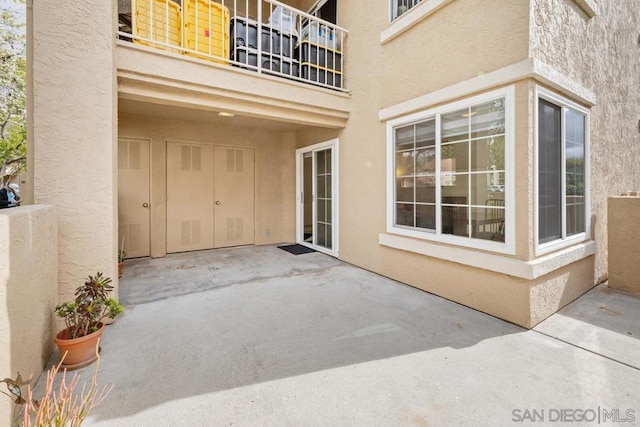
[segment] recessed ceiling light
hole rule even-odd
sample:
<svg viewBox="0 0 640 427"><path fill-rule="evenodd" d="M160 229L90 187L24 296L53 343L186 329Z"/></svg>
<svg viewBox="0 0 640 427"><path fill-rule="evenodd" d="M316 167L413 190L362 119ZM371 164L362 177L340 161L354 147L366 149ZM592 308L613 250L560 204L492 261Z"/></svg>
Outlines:
<svg viewBox="0 0 640 427"><path fill-rule="evenodd" d="M222 117L234 117L235 114L234 113L224 112L219 112L218 115Z"/></svg>

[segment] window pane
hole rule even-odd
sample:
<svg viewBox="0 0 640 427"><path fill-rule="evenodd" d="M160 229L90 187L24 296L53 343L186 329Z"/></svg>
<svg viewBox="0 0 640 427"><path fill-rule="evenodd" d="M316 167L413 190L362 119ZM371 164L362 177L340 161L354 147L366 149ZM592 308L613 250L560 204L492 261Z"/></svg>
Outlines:
<svg viewBox="0 0 640 427"><path fill-rule="evenodd" d="M325 169L326 173L330 174L332 171L332 151L331 149L327 149L326 151L325 149Z"/></svg>
<svg viewBox="0 0 640 427"><path fill-rule="evenodd" d="M326 222L326 206L325 208L326 202L327 201L320 199L318 200L317 201L317 221L324 222Z"/></svg>
<svg viewBox="0 0 640 427"><path fill-rule="evenodd" d="M416 136L416 147L422 147L435 146L435 120L432 119L421 123L416 124L415 128Z"/></svg>
<svg viewBox="0 0 640 427"><path fill-rule="evenodd" d="M396 152L396 177L406 176L410 176L414 174L414 161L415 151L407 151L403 152Z"/></svg>
<svg viewBox="0 0 640 427"><path fill-rule="evenodd" d="M432 230L435 230L435 205L416 205L416 227Z"/></svg>
<svg viewBox="0 0 640 427"><path fill-rule="evenodd" d="M469 109L465 108L451 113L443 114L441 119L442 127L442 142L444 143L469 139Z"/></svg>
<svg viewBox="0 0 640 427"><path fill-rule="evenodd" d="M401 225L414 227L414 205L410 204L396 203L396 225Z"/></svg>
<svg viewBox="0 0 640 427"><path fill-rule="evenodd" d="M395 19L405 13L410 9L417 5L421 0L394 0L390 3L392 3L392 19Z"/></svg>
<svg viewBox="0 0 640 427"><path fill-rule="evenodd" d="M316 232L317 230L316 244L320 246L326 247L326 226L323 224L318 223Z"/></svg>
<svg viewBox="0 0 640 427"><path fill-rule="evenodd" d="M427 148L416 151L415 174L435 174L435 153L436 155L435 147L432 148Z"/></svg>
<svg viewBox="0 0 640 427"><path fill-rule="evenodd" d="M504 160L505 140L504 136L499 136L495 137L483 138L471 142L471 171L486 171L493 170L504 171L505 169Z"/></svg>
<svg viewBox="0 0 640 427"><path fill-rule="evenodd" d="M567 236L578 234L586 231L585 226L585 206L583 196L567 196L567 203L566 210L567 220L566 228Z"/></svg>
<svg viewBox="0 0 640 427"><path fill-rule="evenodd" d="M561 108L543 99L539 99L538 119L539 123L538 136L539 166L538 170L539 178L538 186L539 200L539 243L543 243L557 239L561 237L561 143Z"/></svg>
<svg viewBox="0 0 640 427"><path fill-rule="evenodd" d="M471 138L483 137L504 134L505 130L504 98L496 100L487 103L472 107L469 114L471 121Z"/></svg>
<svg viewBox="0 0 640 427"><path fill-rule="evenodd" d="M411 149L414 147L414 125L411 125L395 129L395 135L396 151Z"/></svg>
<svg viewBox="0 0 640 427"><path fill-rule="evenodd" d="M467 237L469 237L468 228L468 207L460 206L442 206L442 234L449 234Z"/></svg>
<svg viewBox="0 0 640 427"><path fill-rule="evenodd" d="M504 173L491 172L489 173L480 173L471 175L471 205L488 205L487 200L494 199L504 200L504 185L494 184L494 182L504 182Z"/></svg>
<svg viewBox="0 0 640 427"><path fill-rule="evenodd" d="M419 176L415 178L416 190L415 196L417 202L430 203L435 203L436 199L435 190L435 185L436 175L431 175L429 176Z"/></svg>
<svg viewBox="0 0 640 427"><path fill-rule="evenodd" d="M396 178L396 201L409 202L414 202L414 177L404 177L402 178Z"/></svg>
<svg viewBox="0 0 640 427"><path fill-rule="evenodd" d="M585 202L585 116L572 110L567 110L565 126L566 133L565 144L565 164L566 176L565 180L566 190L566 232L567 236L585 232L585 213L586 215Z"/></svg>
<svg viewBox="0 0 640 427"><path fill-rule="evenodd" d="M471 208L472 222L472 237L485 240L505 242L505 210L504 205L500 206L496 204L495 206L489 206L481 208Z"/></svg>
<svg viewBox="0 0 640 427"><path fill-rule="evenodd" d="M326 198L325 176L318 176L317 179L317 186L316 190L317 194L317 198Z"/></svg>
<svg viewBox="0 0 640 427"><path fill-rule="evenodd" d="M441 184L442 203L449 204L460 204L467 205L469 201L468 193L469 189L469 175L465 174L461 175L445 175L441 176Z"/></svg>
<svg viewBox="0 0 640 427"><path fill-rule="evenodd" d="M469 142L460 142L457 143L442 145L441 152L441 167L443 172L467 172L469 169Z"/></svg>
<svg viewBox="0 0 640 427"><path fill-rule="evenodd" d="M325 151L321 151L316 153L316 173L319 174L324 174L325 172Z"/></svg>

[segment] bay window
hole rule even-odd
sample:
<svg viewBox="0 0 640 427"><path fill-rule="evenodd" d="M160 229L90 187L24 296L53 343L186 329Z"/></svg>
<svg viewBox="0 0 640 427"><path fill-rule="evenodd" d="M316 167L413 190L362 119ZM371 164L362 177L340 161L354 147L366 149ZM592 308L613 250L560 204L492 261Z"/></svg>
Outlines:
<svg viewBox="0 0 640 427"><path fill-rule="evenodd" d="M581 107L551 92L538 87L537 108L538 127L537 132L537 252L543 252L587 238L588 198L588 111Z"/></svg>
<svg viewBox="0 0 640 427"><path fill-rule="evenodd" d="M513 88L506 88L440 108L390 122L390 157L393 174L390 190L389 232L494 250L500 252L510 252L513 246L512 195L513 141L512 130Z"/></svg>

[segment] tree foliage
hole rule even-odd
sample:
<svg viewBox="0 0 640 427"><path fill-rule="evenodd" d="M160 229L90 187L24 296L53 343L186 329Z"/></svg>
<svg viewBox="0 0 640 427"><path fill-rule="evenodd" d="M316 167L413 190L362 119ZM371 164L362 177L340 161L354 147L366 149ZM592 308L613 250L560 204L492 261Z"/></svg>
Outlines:
<svg viewBox="0 0 640 427"><path fill-rule="evenodd" d="M14 0L13 3L0 3L0 185L4 185L26 168L26 61L25 54L26 49L25 24L19 13L23 8L24 0Z"/></svg>

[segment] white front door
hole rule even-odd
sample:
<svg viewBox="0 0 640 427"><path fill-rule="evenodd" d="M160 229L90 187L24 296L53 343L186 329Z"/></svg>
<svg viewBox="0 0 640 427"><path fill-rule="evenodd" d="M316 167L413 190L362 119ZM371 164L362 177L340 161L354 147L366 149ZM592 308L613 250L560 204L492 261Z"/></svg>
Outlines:
<svg viewBox="0 0 640 427"><path fill-rule="evenodd" d="M124 247L127 258L150 256L150 212L149 208L150 202L150 144L148 140L128 139L122 139L118 140L118 227L119 235L118 248Z"/></svg>
<svg viewBox="0 0 640 427"><path fill-rule="evenodd" d="M338 171L337 150L338 140L333 140L296 150L297 160L296 164L297 174L297 207L296 242L301 244L332 255L337 256L338 252L338 215L337 180Z"/></svg>

